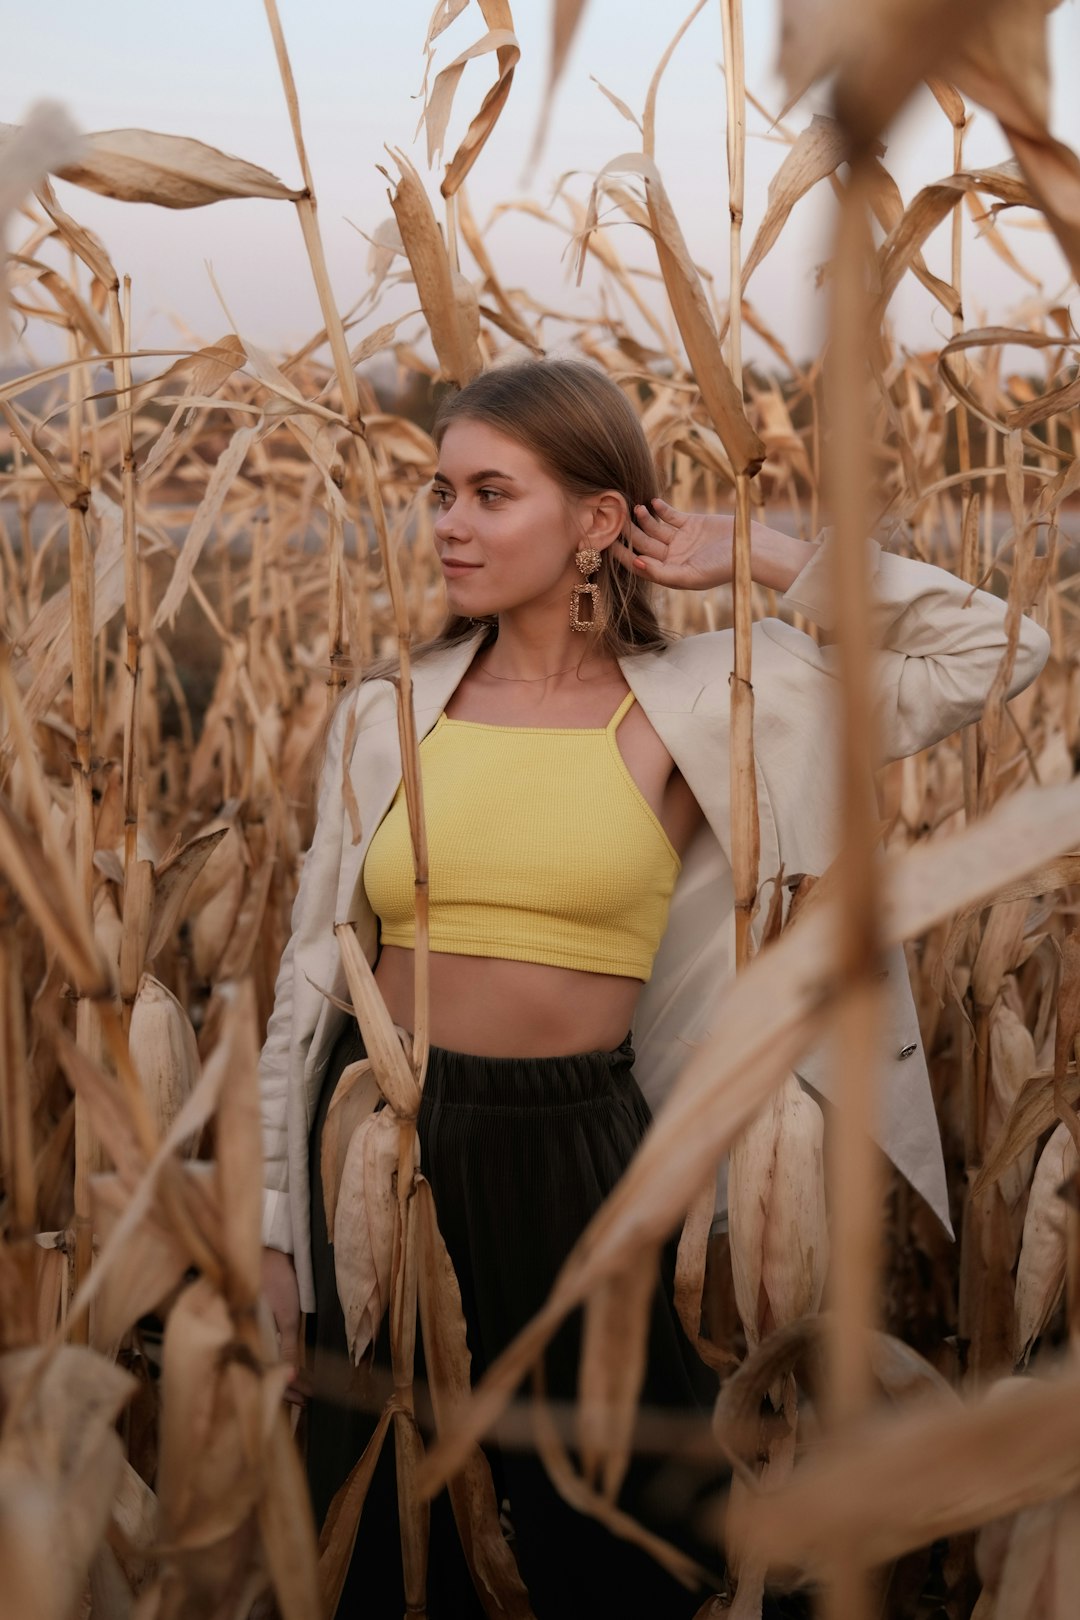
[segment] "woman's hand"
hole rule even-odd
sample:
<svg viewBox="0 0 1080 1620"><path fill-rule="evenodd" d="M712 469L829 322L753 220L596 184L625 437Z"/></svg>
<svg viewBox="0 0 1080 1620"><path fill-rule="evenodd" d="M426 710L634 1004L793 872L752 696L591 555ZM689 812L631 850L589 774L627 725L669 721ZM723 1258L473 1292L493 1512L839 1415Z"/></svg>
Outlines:
<svg viewBox="0 0 1080 1620"><path fill-rule="evenodd" d="M273 1315L278 1335L281 1358L290 1368L292 1378L285 1397L295 1404L302 1404L305 1393L297 1381L300 1359L299 1354L300 1314L298 1285L293 1261L290 1255L271 1248L262 1248L262 1290Z"/></svg>
<svg viewBox="0 0 1080 1620"><path fill-rule="evenodd" d="M726 515L682 512L657 497L652 501L655 517L643 505L635 508L631 518L632 546L617 540L611 550L625 568L657 583L677 589L708 589L730 583L733 576L734 519ZM776 591L786 591L817 550L817 546L792 538L761 524L751 523L751 573L756 583Z"/></svg>

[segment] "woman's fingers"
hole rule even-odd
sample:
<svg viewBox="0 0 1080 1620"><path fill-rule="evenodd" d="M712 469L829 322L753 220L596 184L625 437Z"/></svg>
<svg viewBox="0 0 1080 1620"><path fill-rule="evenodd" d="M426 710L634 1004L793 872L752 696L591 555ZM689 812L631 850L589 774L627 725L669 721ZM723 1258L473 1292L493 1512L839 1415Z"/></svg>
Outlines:
<svg viewBox="0 0 1080 1620"><path fill-rule="evenodd" d="M303 1406L310 1392L308 1376L300 1363L300 1315L289 1312L277 1323L279 1339L279 1355L289 1365L290 1381L286 1389L285 1400L291 1404Z"/></svg>
<svg viewBox="0 0 1080 1620"><path fill-rule="evenodd" d="M637 554L624 542L615 542L609 550L627 570L662 586L676 589L703 588L708 582L700 579L684 563L672 562L662 558Z"/></svg>
<svg viewBox="0 0 1080 1620"><path fill-rule="evenodd" d="M661 558L666 555L668 543L663 537L649 533L635 522L632 521L630 526L634 549L642 554L656 558Z"/></svg>
<svg viewBox="0 0 1080 1620"><path fill-rule="evenodd" d="M633 508L632 517L634 526L654 539L664 543L670 540L673 525L668 522L658 512L652 513L645 505L639 505ZM655 499L652 504L658 509L664 504Z"/></svg>
<svg viewBox="0 0 1080 1620"><path fill-rule="evenodd" d="M292 1376L285 1392L285 1400L292 1405L303 1407L313 1392L313 1387L311 1377L306 1368L298 1365L290 1365L290 1371Z"/></svg>
<svg viewBox="0 0 1080 1620"><path fill-rule="evenodd" d="M691 515L675 508L659 497L655 497L652 501L652 505L660 519L666 526L678 529L686 523Z"/></svg>
<svg viewBox="0 0 1080 1620"><path fill-rule="evenodd" d="M284 1353L288 1355L292 1354L299 1340L300 1328L300 1314L289 1311L283 1314L282 1318L278 1320L278 1329Z"/></svg>
<svg viewBox="0 0 1080 1620"><path fill-rule="evenodd" d="M634 550L622 540L613 543L610 549L612 554L628 571L662 584L664 565L657 555L644 555Z"/></svg>

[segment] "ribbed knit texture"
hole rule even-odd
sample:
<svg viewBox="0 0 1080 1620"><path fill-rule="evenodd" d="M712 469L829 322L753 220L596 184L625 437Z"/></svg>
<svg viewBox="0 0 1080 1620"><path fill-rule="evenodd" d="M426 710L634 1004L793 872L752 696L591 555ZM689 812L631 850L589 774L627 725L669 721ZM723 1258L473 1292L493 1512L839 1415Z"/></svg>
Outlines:
<svg viewBox="0 0 1080 1620"><path fill-rule="evenodd" d="M616 729L634 700L629 693L606 728L584 729L498 726L450 719L444 713L420 746L429 858L430 942L434 951L535 962L647 979L666 924L670 898L680 867L679 858L628 769L617 746ZM373 837L364 866L364 884L385 944L414 947L413 871L404 793L401 789Z"/></svg>

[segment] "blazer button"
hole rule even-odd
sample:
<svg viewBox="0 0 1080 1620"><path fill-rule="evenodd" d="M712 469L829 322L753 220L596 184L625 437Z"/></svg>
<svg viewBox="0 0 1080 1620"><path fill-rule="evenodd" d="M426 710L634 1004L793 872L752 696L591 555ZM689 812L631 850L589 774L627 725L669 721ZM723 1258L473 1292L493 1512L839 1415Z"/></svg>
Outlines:
<svg viewBox="0 0 1080 1620"><path fill-rule="evenodd" d="M906 1059L913 1055L917 1050L917 1043L911 1043L903 1046L898 1052L897 1057L901 1060Z"/></svg>

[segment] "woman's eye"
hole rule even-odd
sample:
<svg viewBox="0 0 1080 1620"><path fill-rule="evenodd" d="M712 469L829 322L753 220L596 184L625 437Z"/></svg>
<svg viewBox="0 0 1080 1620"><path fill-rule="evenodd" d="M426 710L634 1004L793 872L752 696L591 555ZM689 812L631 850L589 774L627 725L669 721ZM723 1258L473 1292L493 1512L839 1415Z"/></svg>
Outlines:
<svg viewBox="0 0 1080 1620"><path fill-rule="evenodd" d="M454 491L448 488L435 486L431 491L431 499L434 504L441 509L447 509L453 505L456 498ZM505 498L505 492L494 488L481 487L476 491L476 498L481 505L487 505Z"/></svg>

